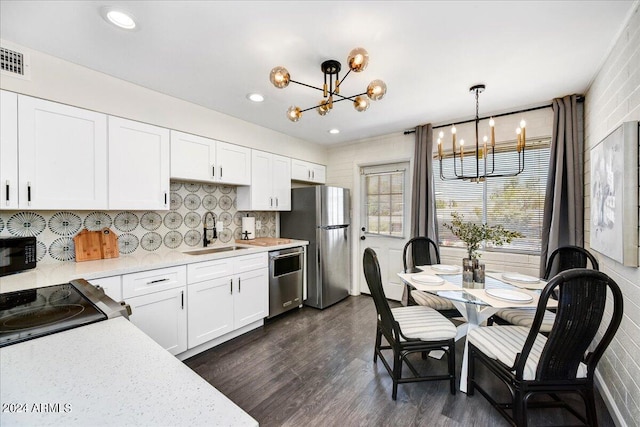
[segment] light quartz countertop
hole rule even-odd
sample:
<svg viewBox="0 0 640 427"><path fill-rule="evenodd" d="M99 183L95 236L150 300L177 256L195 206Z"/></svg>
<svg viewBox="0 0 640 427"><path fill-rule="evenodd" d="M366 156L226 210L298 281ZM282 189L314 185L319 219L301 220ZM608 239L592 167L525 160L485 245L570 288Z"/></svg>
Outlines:
<svg viewBox="0 0 640 427"><path fill-rule="evenodd" d="M111 425L118 426L257 426L258 422L123 317L119 317L5 347L0 349L0 425L95 426Z"/></svg>
<svg viewBox="0 0 640 427"><path fill-rule="evenodd" d="M183 251L170 250L166 251L155 251L144 254L122 255L118 258L79 262L71 261L52 264L42 264L34 269L0 278L0 293L46 286L69 282L70 280L82 278L88 280L149 270L237 256L247 255L275 250L308 245L309 241L293 240L290 243L263 247L239 244L231 245L247 248L241 250L199 255L190 255ZM204 248L194 248L190 251Z"/></svg>

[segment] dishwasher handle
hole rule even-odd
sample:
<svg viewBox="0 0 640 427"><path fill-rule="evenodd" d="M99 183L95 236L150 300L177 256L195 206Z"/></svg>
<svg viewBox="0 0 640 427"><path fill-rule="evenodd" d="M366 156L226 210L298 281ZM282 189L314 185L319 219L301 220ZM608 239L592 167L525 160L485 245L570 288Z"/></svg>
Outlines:
<svg viewBox="0 0 640 427"><path fill-rule="evenodd" d="M270 256L270 260L277 260L285 258L294 257L302 255L303 253L301 250L300 252L288 253L287 254L275 255Z"/></svg>

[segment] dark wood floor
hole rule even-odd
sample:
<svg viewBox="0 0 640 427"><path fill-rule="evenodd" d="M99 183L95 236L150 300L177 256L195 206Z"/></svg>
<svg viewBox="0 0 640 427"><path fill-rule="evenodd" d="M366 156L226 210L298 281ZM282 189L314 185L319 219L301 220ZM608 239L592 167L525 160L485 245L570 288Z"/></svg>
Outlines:
<svg viewBox="0 0 640 427"><path fill-rule="evenodd" d="M399 386L397 402L391 399L391 381L382 363L373 364L372 360L376 315L373 301L368 295L349 298L325 310L318 310L307 307L290 312L271 320L263 327L189 359L185 363L252 416L263 426L408 426L412 425L435 426L505 426L509 424L477 393L471 397L459 392L454 396L450 394L447 382L409 383ZM577 420L565 411L555 410L536 410L529 419L531 425L564 425L577 424ZM599 394L597 400L600 426L614 426L613 422ZM418 355L415 363L429 369L446 369L444 360L429 359L423 362ZM457 345L457 364L459 373L463 344L463 339ZM487 378L496 395L507 393Z"/></svg>

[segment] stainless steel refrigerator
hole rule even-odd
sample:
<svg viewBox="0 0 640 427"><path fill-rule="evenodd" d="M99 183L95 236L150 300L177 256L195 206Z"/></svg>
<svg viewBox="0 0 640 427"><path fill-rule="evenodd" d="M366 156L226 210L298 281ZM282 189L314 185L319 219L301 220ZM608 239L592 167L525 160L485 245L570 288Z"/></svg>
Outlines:
<svg viewBox="0 0 640 427"><path fill-rule="evenodd" d="M348 297L351 283L350 203L350 194L348 189L328 186L314 186L292 189L291 197L292 211L280 213L280 233L282 237L299 239L309 241L307 256L307 298L303 304L317 308L323 309Z"/></svg>

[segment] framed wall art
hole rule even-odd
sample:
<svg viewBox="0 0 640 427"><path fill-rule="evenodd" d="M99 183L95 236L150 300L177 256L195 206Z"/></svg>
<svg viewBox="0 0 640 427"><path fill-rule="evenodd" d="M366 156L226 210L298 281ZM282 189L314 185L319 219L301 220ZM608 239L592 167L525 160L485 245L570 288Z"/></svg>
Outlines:
<svg viewBox="0 0 640 427"><path fill-rule="evenodd" d="M638 169L639 122L625 122L597 144L591 147L590 167L591 207L590 248L626 266L638 267L638 194L639 190Z"/></svg>

